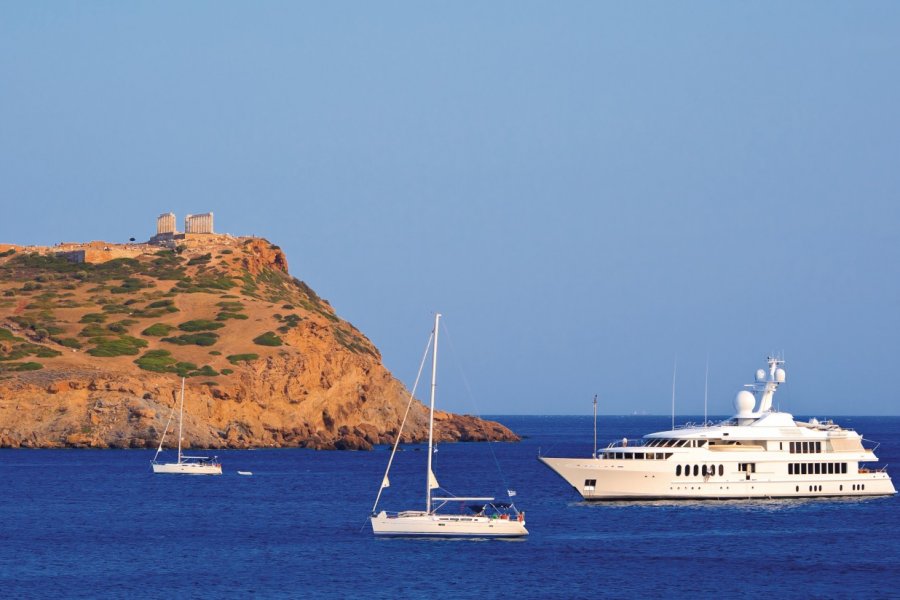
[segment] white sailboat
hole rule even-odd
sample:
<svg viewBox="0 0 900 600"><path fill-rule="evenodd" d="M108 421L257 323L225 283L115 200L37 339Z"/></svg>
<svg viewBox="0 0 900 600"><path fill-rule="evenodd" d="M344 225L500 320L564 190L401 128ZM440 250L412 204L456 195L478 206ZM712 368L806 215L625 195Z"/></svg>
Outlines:
<svg viewBox="0 0 900 600"><path fill-rule="evenodd" d="M498 502L492 497L436 497L431 494L440 487L432 470L434 415L439 324L441 315L437 313L434 320L429 426L426 485L425 510L407 510L392 514L384 510L375 513L383 489L389 487L388 473L397 450L406 416L401 424L370 519L374 534L382 536L461 537L521 537L529 534L525 527L524 512L519 512L511 502ZM470 511L456 513L440 512L442 508L460 503ZM410 403L419 380L418 376L410 396ZM419 371L420 376L425 357Z"/></svg>
<svg viewBox="0 0 900 600"><path fill-rule="evenodd" d="M182 434L185 380L182 378L178 436L178 457L176 463L161 463L156 461L162 449L163 443L174 413L174 405L161 439L157 451L151 463L153 472L164 474L211 475L222 475L222 467L216 457L186 456L182 454Z"/></svg>

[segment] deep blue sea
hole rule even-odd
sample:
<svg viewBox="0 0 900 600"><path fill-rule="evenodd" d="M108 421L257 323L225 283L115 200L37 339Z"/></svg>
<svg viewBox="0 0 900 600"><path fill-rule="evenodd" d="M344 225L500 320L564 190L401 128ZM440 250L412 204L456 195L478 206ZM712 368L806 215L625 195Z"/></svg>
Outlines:
<svg viewBox="0 0 900 600"><path fill-rule="evenodd" d="M520 541L472 540L374 539L367 521L390 452L386 447L370 452L320 452L296 449L218 452L226 473L221 477L153 476L148 465L153 452L140 450L0 450L0 598L218 598L222 597L419 598L763 597L900 598L900 498L660 503L586 503L560 478L536 460L536 455L587 456L592 451L593 433L591 417L494 417L526 438L518 444L441 444L435 456L435 473L443 488L457 495L504 495L507 488L517 490L516 505L525 510L530 537ZM398 455L379 509L396 510L424 507L426 451L409 445ZM843 417L834 420L880 443L877 453L900 486L900 417ZM669 417L600 417L600 443L669 428ZM253 471L252 477L238 476L237 470Z"/></svg>

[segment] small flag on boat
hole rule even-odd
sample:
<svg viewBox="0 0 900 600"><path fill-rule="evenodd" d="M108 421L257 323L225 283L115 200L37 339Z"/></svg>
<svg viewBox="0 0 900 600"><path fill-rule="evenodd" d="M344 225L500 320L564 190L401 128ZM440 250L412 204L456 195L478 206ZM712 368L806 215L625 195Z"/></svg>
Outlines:
<svg viewBox="0 0 900 600"><path fill-rule="evenodd" d="M508 497L512 497L516 496L517 491L510 489L507 490L508 496Z"/></svg>
<svg viewBox="0 0 900 600"><path fill-rule="evenodd" d="M385 476L382 483L382 488L386 488L390 487L390 483L387 475L385 475Z"/></svg>
<svg viewBox="0 0 900 600"><path fill-rule="evenodd" d="M432 471L429 470L428 476L429 486L430 489L436 489L440 487L438 482L435 476Z"/></svg>

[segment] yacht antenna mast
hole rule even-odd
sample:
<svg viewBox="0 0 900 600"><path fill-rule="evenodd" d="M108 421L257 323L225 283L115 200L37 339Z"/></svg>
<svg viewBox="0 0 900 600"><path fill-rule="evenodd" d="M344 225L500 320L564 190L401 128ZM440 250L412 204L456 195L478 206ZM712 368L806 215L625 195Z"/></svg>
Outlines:
<svg viewBox="0 0 900 600"><path fill-rule="evenodd" d="M708 421L707 417L708 395L708 384L709 362L709 357L707 353L706 368L705 384L704 397L704 425L705 427Z"/></svg>
<svg viewBox="0 0 900 600"><path fill-rule="evenodd" d="M597 456L597 397L598 397L596 393L593 398L594 434L594 450L593 455L595 459Z"/></svg>
<svg viewBox="0 0 900 600"><path fill-rule="evenodd" d="M677 369L677 355L676 355L673 368L672 394L672 430L676 429L675 428L675 385Z"/></svg>

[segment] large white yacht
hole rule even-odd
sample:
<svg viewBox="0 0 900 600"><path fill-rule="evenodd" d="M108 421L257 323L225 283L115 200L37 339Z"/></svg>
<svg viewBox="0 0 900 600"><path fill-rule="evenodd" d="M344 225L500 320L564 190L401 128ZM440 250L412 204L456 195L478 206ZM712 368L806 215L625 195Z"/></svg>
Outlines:
<svg viewBox="0 0 900 600"><path fill-rule="evenodd" d="M624 439L587 458L539 458L570 484L585 500L716 499L890 495L897 493L884 467L876 469L874 449L864 447L862 435L850 429L845 429L830 421L796 421L792 415L774 410L771 405L775 391L785 380L784 361L776 357L768 357L768 370L758 369L755 382L738 393L734 401L736 413L732 418L714 425L689 426L645 435L638 443Z"/></svg>

